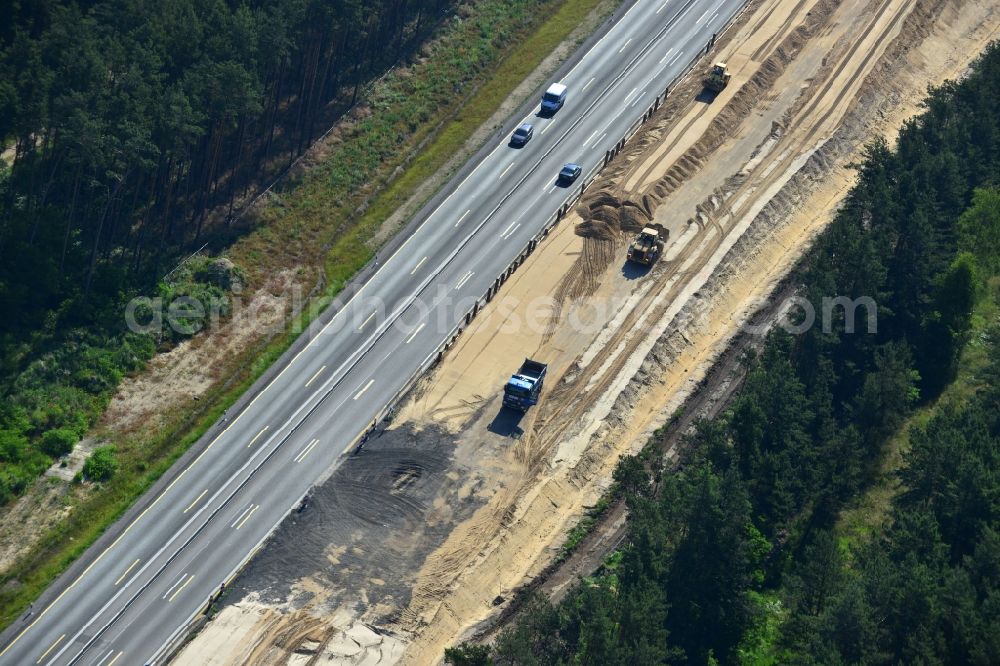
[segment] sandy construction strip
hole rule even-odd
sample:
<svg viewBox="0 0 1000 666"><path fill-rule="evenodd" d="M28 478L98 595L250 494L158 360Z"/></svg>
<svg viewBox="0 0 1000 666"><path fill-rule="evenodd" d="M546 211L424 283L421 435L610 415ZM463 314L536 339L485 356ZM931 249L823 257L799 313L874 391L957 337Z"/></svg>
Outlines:
<svg viewBox="0 0 1000 666"><path fill-rule="evenodd" d="M824 225L850 180L843 166L855 153L860 141L835 134L851 113L847 134L870 135L870 101L858 102L864 86L882 86L881 57L899 58L893 49L920 41L940 11L963 34L975 23L951 20L958 3L915 3L911 0L820 2L765 3L717 55L734 65L734 84L710 104L694 102L660 139L621 159L621 172L608 174L620 199L652 208L654 219L670 227L679 212L703 228L676 257L633 283L623 279L621 246L588 301L618 305L601 309L614 324L598 335L600 353L584 345L581 362L558 375L572 344L568 326L559 326L548 342L533 353L557 359L558 385L550 389L512 451L526 467L521 487L483 508L426 562L424 576L441 577L438 557L454 563L465 548L469 568L454 578L445 596L414 607L413 641L407 648L405 663L426 663L488 611L496 590L513 586L545 565L558 541L545 535L560 534L605 487L618 455L636 449L696 384L738 325L769 292L812 237ZM463 380L482 389L488 378L468 376L479 360L512 364L518 356L477 342L492 335L476 335L445 364L466 367ZM690 202L698 201L694 211L668 195L650 205L665 174L698 145L714 145L712 152L688 156L697 167L698 182L669 184ZM953 45L949 60L923 72L938 81L957 72L962 58ZM985 2L966 6L966 11L984 16L984 26L997 25L995 13ZM433 384L420 400L461 399L453 390L437 394ZM922 83L903 91L913 99L924 93ZM530 280L534 287L562 278L551 270L547 280ZM884 132L899 124L899 115L878 127ZM929 64L933 55L919 51L914 60ZM643 294L646 280L658 282L657 288ZM496 516L503 516L506 524L489 529ZM532 261L548 266L545 250ZM563 318L580 303L563 304ZM720 127L719 117L739 120ZM980 30L979 46L990 30ZM747 104L747 109L720 106ZM519 297L530 302L531 291Z"/></svg>

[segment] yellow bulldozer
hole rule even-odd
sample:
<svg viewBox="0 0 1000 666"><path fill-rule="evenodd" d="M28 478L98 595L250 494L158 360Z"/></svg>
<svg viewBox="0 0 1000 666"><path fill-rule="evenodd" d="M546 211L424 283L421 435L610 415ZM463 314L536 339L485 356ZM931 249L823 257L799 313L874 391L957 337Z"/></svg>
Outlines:
<svg viewBox="0 0 1000 666"><path fill-rule="evenodd" d="M665 229L654 227L645 227L634 239L628 250L628 260L640 264L648 266L656 262L662 254L667 233Z"/></svg>
<svg viewBox="0 0 1000 666"><path fill-rule="evenodd" d="M731 75L725 62L718 62L713 67L704 81L705 87L712 91L717 93L722 91L730 83Z"/></svg>

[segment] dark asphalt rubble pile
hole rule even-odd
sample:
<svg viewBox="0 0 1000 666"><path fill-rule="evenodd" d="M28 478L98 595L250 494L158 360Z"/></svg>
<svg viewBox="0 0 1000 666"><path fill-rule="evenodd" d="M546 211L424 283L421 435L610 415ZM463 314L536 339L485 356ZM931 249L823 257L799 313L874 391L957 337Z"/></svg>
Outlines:
<svg viewBox="0 0 1000 666"><path fill-rule="evenodd" d="M331 610L343 604L360 604L397 612L408 605L412 582L428 554L439 546L457 523L469 517L483 501L467 488L478 472L469 468L475 456L472 451L461 451L463 463L456 462L456 436L431 425L417 430L409 425L371 435L360 452L347 457L327 481L312 491L304 508L288 517L257 556L235 582L225 601L233 604L255 590L266 603L280 604L290 599L292 585L301 578L312 575L332 593L324 605ZM301 607L311 600L312 593L299 593L292 601L293 607Z"/></svg>

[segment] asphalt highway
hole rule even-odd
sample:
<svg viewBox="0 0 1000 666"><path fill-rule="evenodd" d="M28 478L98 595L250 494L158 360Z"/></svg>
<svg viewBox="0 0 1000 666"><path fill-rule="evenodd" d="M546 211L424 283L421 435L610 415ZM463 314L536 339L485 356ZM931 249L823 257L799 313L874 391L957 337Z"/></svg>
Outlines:
<svg viewBox="0 0 1000 666"><path fill-rule="evenodd" d="M537 107L522 120L535 126L534 136L524 148L509 147L506 137L458 184L392 256L380 259L377 271L322 330L308 332L310 341L220 433L85 570L74 579L57 581L63 592L50 604L15 622L0 653L0 664L80 664L97 665L158 663L164 650L301 500L311 486L333 468L410 378L426 365L463 316L566 199L572 196L602 163L605 154L742 6L745 0L639 0L558 80L569 87L565 106L550 118L537 116ZM566 188L556 184L556 176L565 161L583 166L583 179ZM510 359L512 372L523 359Z"/></svg>

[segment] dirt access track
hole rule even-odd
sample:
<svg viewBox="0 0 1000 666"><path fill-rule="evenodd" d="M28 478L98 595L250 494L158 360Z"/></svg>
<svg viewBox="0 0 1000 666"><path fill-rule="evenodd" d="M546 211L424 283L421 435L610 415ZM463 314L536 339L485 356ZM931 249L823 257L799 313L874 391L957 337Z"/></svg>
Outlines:
<svg viewBox="0 0 1000 666"><path fill-rule="evenodd" d="M916 112L927 85L959 76L1000 27L1000 8L988 0L756 0L590 187L573 212L545 240L397 413L391 425L315 490L311 507L286 522L235 583L221 610L176 658L183 664L435 664L446 648L501 611L515 589L536 577L553 560L568 530L607 487L617 458L635 450L685 402L749 316L759 308L832 214L853 179L849 165L876 133L892 138L904 119ZM548 362L550 370L542 402L520 419L500 408L500 388L525 355ZM648 270L625 263L625 249L632 233L648 223L661 224L671 232L663 259ZM713 60L727 60L734 77L717 96L707 95L700 82L705 68ZM561 584L542 588L555 595L571 579L563 570Z"/></svg>

